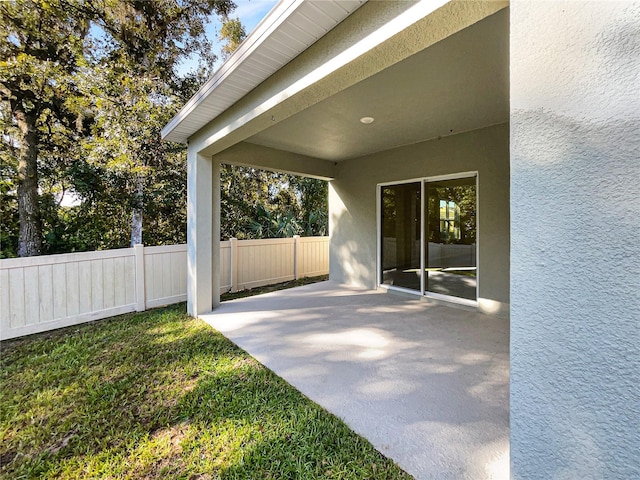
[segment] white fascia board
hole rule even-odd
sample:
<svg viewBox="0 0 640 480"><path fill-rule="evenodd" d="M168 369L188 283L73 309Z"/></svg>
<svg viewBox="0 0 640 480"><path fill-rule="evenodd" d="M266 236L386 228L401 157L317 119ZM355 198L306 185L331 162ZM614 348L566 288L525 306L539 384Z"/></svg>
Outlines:
<svg viewBox="0 0 640 480"><path fill-rule="evenodd" d="M179 111L162 130L161 134L163 139L174 141L182 141L179 139L168 138L173 130L193 112L211 92L237 69L250 54L258 48L273 31L289 17L304 0L281 0L262 20L252 32L214 74Z"/></svg>
<svg viewBox="0 0 640 480"><path fill-rule="evenodd" d="M222 65L211 78L207 81L162 130L161 134L163 139L178 142L186 142L187 138L204 125L200 125L196 128L186 128L187 131L179 131L178 127L222 84L233 75L254 52L298 10L307 0L281 0L265 17L238 48ZM296 56L303 52L317 40L311 42L305 42L295 49ZM242 98L243 94L234 96L228 99L229 106ZM313 5L317 8L330 7L329 2L319 2ZM275 65L276 71L291 60L284 56L281 65ZM265 77L255 82L254 88L271 75L262 75ZM338 18L336 25L350 14L353 10ZM215 116L206 120L211 121ZM361 4L368 0L361 0Z"/></svg>

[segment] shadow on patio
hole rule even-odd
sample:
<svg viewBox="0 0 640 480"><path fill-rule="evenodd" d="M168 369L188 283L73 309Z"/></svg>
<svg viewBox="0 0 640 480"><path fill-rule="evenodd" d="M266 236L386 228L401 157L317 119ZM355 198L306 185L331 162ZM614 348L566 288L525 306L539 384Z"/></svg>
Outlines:
<svg viewBox="0 0 640 480"><path fill-rule="evenodd" d="M508 478L509 450L509 320L418 300L414 300L370 290L352 289L329 281L223 303L218 310L202 318L310 398L341 418L351 427L416 478L461 479Z"/></svg>

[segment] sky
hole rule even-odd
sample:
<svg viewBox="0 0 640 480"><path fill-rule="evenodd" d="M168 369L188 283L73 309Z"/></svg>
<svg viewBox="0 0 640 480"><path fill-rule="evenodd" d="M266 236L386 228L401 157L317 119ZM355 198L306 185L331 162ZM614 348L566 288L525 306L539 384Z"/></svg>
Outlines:
<svg viewBox="0 0 640 480"><path fill-rule="evenodd" d="M239 18L248 36L258 24L275 5L278 0L234 0L237 6L235 10L231 15L232 18ZM217 53L221 48L221 44L218 40L218 35L221 25L216 15L212 15L212 20L207 29L208 37L214 41L214 48ZM185 73L197 67L197 58L191 58L183 63L179 69L179 73ZM218 60L215 66L217 69L221 65L222 61Z"/></svg>

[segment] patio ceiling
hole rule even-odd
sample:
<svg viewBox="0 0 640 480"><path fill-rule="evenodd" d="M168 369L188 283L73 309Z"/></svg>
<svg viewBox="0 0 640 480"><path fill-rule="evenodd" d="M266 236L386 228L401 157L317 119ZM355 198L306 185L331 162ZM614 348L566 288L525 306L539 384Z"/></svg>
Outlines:
<svg viewBox="0 0 640 480"><path fill-rule="evenodd" d="M505 9L379 73L247 139L247 142L326 160L340 161L392 148L506 122L509 117L509 10ZM367 126L358 120L366 115L376 120Z"/></svg>

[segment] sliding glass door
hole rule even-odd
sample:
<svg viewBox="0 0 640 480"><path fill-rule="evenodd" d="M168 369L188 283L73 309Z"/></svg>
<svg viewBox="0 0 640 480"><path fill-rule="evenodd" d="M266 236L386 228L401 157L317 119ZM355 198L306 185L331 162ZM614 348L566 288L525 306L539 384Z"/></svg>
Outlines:
<svg viewBox="0 0 640 480"><path fill-rule="evenodd" d="M476 301L477 274L476 255L476 177L437 181L426 182L426 205L425 212L426 238L424 254L425 258L425 292L429 292Z"/></svg>
<svg viewBox="0 0 640 480"><path fill-rule="evenodd" d="M477 267L476 260L477 226L476 175L457 178L430 178L413 182L380 186L380 281L382 285L412 290L430 296L444 296L473 301L477 300Z"/></svg>
<svg viewBox="0 0 640 480"><path fill-rule="evenodd" d="M415 182L381 187L381 280L382 284L411 289L420 292L421 286L420 274L421 266L421 217L422 213L421 182Z"/></svg>

